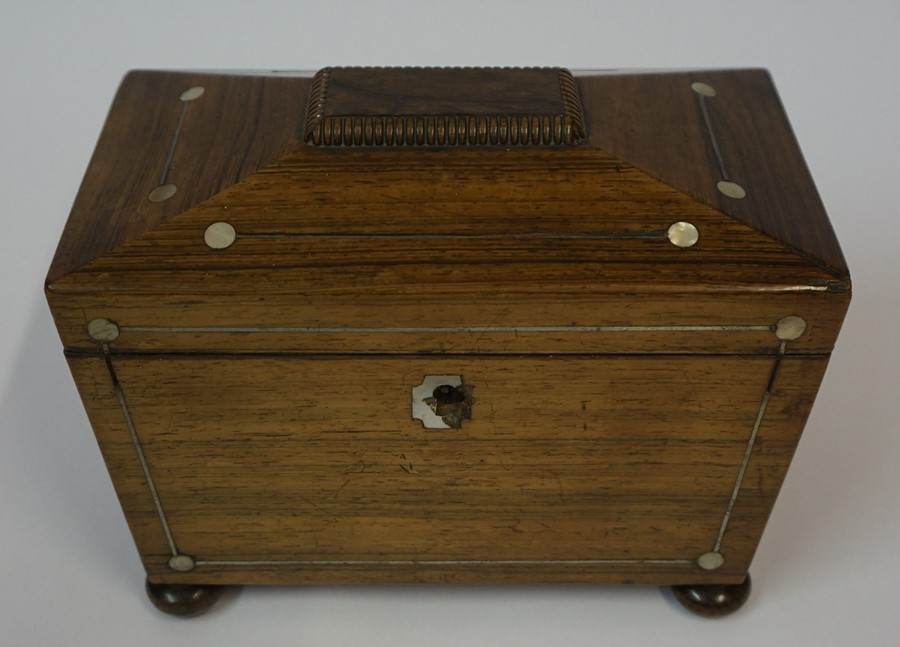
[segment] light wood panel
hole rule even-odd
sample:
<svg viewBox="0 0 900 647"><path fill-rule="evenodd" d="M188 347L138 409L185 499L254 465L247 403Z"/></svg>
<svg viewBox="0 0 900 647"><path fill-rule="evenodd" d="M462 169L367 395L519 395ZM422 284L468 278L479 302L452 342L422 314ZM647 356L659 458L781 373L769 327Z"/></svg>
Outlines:
<svg viewBox="0 0 900 647"><path fill-rule="evenodd" d="M715 541L774 361L770 358L674 358L626 357L550 359L530 358L329 358L240 359L208 356L191 358L115 357L112 363L179 551L213 563L188 574L175 574L165 566L169 553L136 459L105 364L94 358L70 358L105 456L150 574L165 581L252 582L352 581L677 581L678 573L702 581L730 581L747 566L784 475L784 456L792 452L818 384L827 361L823 358L783 359L722 550L729 562L719 573L705 573L691 562ZM424 372L461 372L475 387L474 416L459 430L426 430L410 418L408 389L386 390L383 385L416 381ZM623 563L617 560L665 560L661 564ZM572 560L589 560L581 569L566 564ZM344 385L359 387L344 398ZM243 566L242 561L279 562Z"/></svg>

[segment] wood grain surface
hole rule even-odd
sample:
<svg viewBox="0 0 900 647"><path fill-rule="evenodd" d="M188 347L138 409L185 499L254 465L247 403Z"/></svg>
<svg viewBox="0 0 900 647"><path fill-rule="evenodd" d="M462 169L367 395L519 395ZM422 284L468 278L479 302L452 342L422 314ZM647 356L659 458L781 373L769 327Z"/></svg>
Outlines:
<svg viewBox="0 0 900 647"><path fill-rule="evenodd" d="M403 148L370 145L365 129L339 147L303 143L322 89L307 76L135 72L126 77L112 108L46 280L47 296L78 388L150 580L175 583L546 582L738 583L743 581L801 434L850 301L850 278L834 235L767 74L757 71L577 75L571 88L548 87L546 69L528 83L496 71L458 97L479 121L496 102L543 110L561 98L583 107L585 139L575 146L514 148L487 140L459 149L405 141ZM427 375L460 375L473 389L472 417L455 430L429 430L411 416L411 390ZM355 70L321 109L336 118L363 112L361 97L378 85L377 71ZM439 112L451 92L427 99L387 87L367 116L390 109L402 117ZM229 223L236 238L222 250L208 247L204 234L213 223ZM682 249L666 233L678 221L696 225L700 240ZM778 339L777 322L789 315L803 317L807 326L798 339ZM117 337L98 343L87 330L94 318L114 321ZM696 560L711 550L725 557L723 567L705 571ZM176 553L191 556L194 568L181 573L168 565ZM406 88L429 71L398 72ZM744 198L723 194L721 181L739 184ZM491 83L504 90L490 102Z"/></svg>
<svg viewBox="0 0 900 647"><path fill-rule="evenodd" d="M276 581L326 579L337 561L364 580L381 580L376 562L443 561L470 580L480 577L476 562L494 562L527 581L554 561L603 560L682 560L661 565L666 571L705 577L692 561L715 543L775 360L770 357L574 357L563 359L521 357L412 359L302 356L252 359L223 356L115 358L112 363L179 551L216 564L172 577L166 564L169 551L140 469L103 361L86 357L69 358L84 395L94 405L93 424L150 573L166 581L238 582L250 561ZM728 560L717 581L744 573L784 474L784 457L792 452L804 420L794 412L809 406L826 362L822 357L782 361L737 514L729 525L721 550ZM427 430L410 416L410 390L426 374L459 374L474 387L473 416L458 430ZM646 564L615 564L617 579L637 578ZM407 578L427 580L435 575L428 565L406 565ZM594 577L610 564L585 564Z"/></svg>
<svg viewBox="0 0 900 647"><path fill-rule="evenodd" d="M521 146L574 144L584 138L584 121L575 81L570 71L559 68L427 68L329 67L321 70L313 77L305 128L305 141L314 145L335 146L477 146L490 145Z"/></svg>
<svg viewBox="0 0 900 647"><path fill-rule="evenodd" d="M438 292L426 290L424 295L352 297L324 294L281 295L280 299L262 295L122 293L108 292L52 295L54 317L68 349L82 353L97 353L97 343L86 334L89 320L112 315L122 328L119 337L109 345L114 352L205 352L264 353L290 352L439 354L444 353L655 353L678 354L704 353L771 354L777 346L774 325L786 315L799 315L807 321L807 331L785 349L788 354L829 353L833 347L850 297L846 293L826 299L819 292L756 292L752 297L725 291L700 294L635 295L639 294L569 295L552 293L481 295L476 305L463 298L448 300ZM551 331L530 331L522 327L557 327ZM645 330L628 330L634 326L644 326ZM589 330L606 326L614 330ZM716 330L717 325L736 329Z"/></svg>
<svg viewBox="0 0 900 647"><path fill-rule="evenodd" d="M837 275L849 278L849 269L768 71L748 69L744 70L701 70L677 73L609 74L587 75L577 78L587 117L591 144L629 161L645 172L775 239ZM745 199L734 200L717 191L716 184L722 177L699 105L699 94L688 90L695 81L708 84L716 94L707 100L709 117L729 175L748 190Z"/></svg>
<svg viewBox="0 0 900 647"><path fill-rule="evenodd" d="M631 309L680 294L685 307L700 312L709 306L727 318L725 304L755 294L761 303L776 293L783 307L762 319L757 313L738 324L771 325L802 307L810 291L829 292L842 313L847 282L810 263L780 244L597 150L575 149L556 151L478 151L381 152L377 159L359 151L319 151L292 154L50 285L60 332L70 347L95 347L85 333L87 309L130 327L242 325L294 325L355 325L348 322L361 319L387 327L403 308L416 303L418 325L436 326L553 325L552 320L585 325L644 324L637 313L611 316L609 303L623 294L643 294L642 299L629 298ZM317 339L309 350L454 349L455 344L412 337L384 342L352 336L343 346ZM239 236L228 250L211 250L202 238L207 225L226 219ZM665 237L669 225L688 220L702 231L699 243L688 249L675 247ZM567 307L537 317L527 314L549 296L562 302L581 302L595 310L585 318ZM591 350L542 338L516 345L518 350ZM648 309L659 324L677 325L663 304ZM489 344L495 336L479 336L480 350L509 351L508 343ZM806 317L815 327L836 332L832 316ZM244 334L228 348L261 348ZM723 323L718 316L694 316L686 324ZM152 303L159 308L149 316L131 308ZM820 346L807 346L814 352L830 351L833 335ZM168 312L164 304L175 295L183 304ZM671 336L669 349L694 346ZM279 341L295 349L300 342L295 335ZM207 347L204 340L191 335L189 344ZM508 314L491 306L500 299ZM328 315L337 307L343 312L337 319ZM268 349L280 348L269 335ZM185 346L170 335L172 347ZM204 310L218 320L201 319Z"/></svg>
<svg viewBox="0 0 900 647"><path fill-rule="evenodd" d="M88 262L149 231L172 216L203 201L302 144L298 112L308 94L308 77L247 76L193 73L133 71L124 78L113 103L64 230L48 276L48 284L72 272ZM204 95L189 105L168 170L164 164L184 104L179 97L192 87L204 87ZM155 204L147 199L166 169L169 180L179 187L171 200Z"/></svg>

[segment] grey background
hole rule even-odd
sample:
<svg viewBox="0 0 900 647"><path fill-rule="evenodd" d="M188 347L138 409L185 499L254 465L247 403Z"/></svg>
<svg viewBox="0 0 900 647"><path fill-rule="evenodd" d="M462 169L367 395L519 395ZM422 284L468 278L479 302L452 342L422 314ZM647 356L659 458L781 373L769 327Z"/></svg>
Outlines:
<svg viewBox="0 0 900 647"><path fill-rule="evenodd" d="M257 643L319 645L731 645L897 645L899 632L900 568L898 389L898 184L900 91L897 80L899 4L888 2L550 2L298 2L198 2L161 0L144 4L94 1L7 3L0 10L0 53L5 64L0 85L0 236L2 276L0 366L0 642L5 645L241 645ZM204 617L185 622L158 614L142 594L143 572L66 366L40 287L118 81L129 68L304 68L342 64L493 65L561 65L574 68L763 66L770 68L851 266L855 299L812 416L752 569L756 590L742 613L713 623L690 616L654 587L336 587L245 589Z"/></svg>

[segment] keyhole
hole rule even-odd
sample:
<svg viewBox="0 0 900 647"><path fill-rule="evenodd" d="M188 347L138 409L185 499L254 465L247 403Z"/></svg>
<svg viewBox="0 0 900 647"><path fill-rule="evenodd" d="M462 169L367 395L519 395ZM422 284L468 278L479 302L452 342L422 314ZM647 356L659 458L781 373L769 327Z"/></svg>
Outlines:
<svg viewBox="0 0 900 647"><path fill-rule="evenodd" d="M432 395L439 404L452 404L462 402L465 398L465 394L459 389L450 385L444 384L435 388Z"/></svg>

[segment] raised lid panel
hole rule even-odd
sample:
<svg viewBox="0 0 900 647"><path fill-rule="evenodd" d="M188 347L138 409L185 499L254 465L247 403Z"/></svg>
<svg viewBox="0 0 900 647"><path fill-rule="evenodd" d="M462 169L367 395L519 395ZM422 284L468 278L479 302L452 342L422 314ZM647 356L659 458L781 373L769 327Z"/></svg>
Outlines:
<svg viewBox="0 0 900 647"><path fill-rule="evenodd" d="M499 146L563 145L576 143L584 137L584 122L575 82L570 72L560 68L491 68L340 67L321 69L313 79L306 119L305 141L316 146Z"/></svg>

